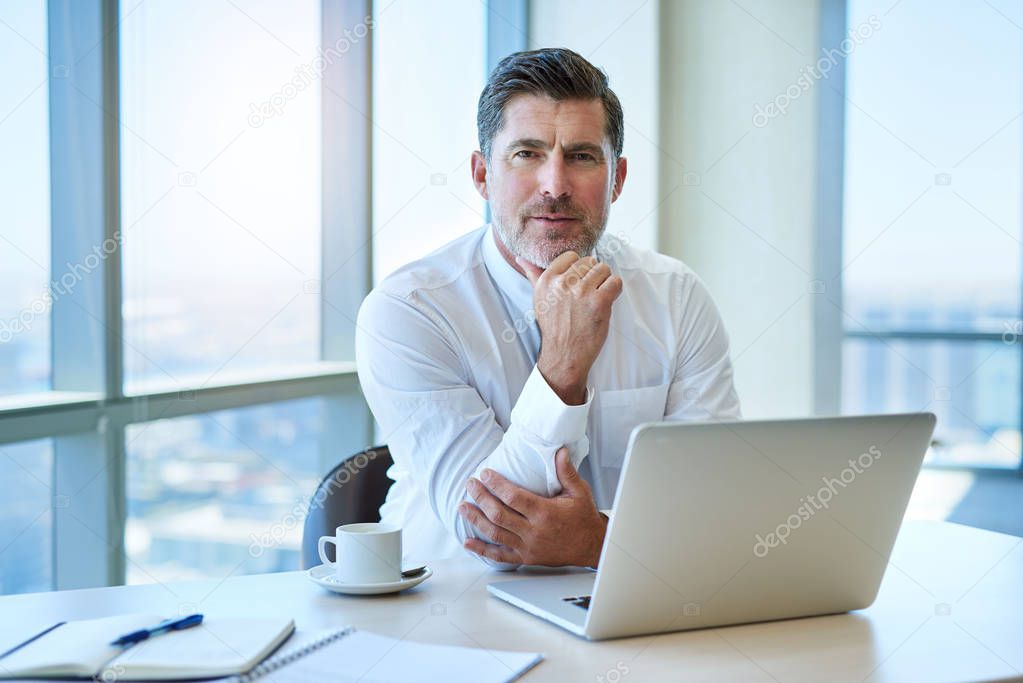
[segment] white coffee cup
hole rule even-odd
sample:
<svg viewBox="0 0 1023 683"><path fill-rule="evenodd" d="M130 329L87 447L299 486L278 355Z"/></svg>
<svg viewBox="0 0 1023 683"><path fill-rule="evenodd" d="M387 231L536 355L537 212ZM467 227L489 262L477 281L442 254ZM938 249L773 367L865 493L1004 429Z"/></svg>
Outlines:
<svg viewBox="0 0 1023 683"><path fill-rule="evenodd" d="M325 565L334 566L337 581L347 584L366 584L396 582L401 579L401 528L383 523L357 523L338 526L334 536L321 536L318 541L318 555ZM327 543L335 544L336 562L329 562L325 552Z"/></svg>

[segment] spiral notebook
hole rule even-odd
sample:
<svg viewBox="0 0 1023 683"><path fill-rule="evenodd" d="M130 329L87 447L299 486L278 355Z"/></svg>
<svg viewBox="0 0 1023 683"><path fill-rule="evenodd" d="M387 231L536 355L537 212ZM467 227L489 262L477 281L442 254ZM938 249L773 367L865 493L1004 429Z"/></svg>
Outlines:
<svg viewBox="0 0 1023 683"><path fill-rule="evenodd" d="M124 634L154 625L163 620L163 615L128 614L56 624L0 655L0 679L41 678L89 678L100 681L159 680L176 680L227 676L249 671L283 643L294 631L294 620L285 617L249 618L213 616L204 620L201 626L172 632L146 640L131 648L113 646L110 641Z"/></svg>
<svg viewBox="0 0 1023 683"><path fill-rule="evenodd" d="M350 628L340 630L310 633L297 632L278 652L244 675L220 679L215 683L308 683L318 681L330 681L334 683L427 683L435 681L449 683L507 683L517 679L543 659L541 654L426 644L396 639Z"/></svg>

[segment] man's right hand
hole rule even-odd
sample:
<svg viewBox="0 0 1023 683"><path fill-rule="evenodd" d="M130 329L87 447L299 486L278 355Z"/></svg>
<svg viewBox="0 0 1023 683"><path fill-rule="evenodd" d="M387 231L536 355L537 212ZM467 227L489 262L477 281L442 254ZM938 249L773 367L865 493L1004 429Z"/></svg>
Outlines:
<svg viewBox="0 0 1023 683"><path fill-rule="evenodd" d="M567 405L582 405L585 401L588 374L607 337L613 303L622 292L623 285L621 277L612 274L610 267L591 256L580 258L576 252L568 251L556 257L544 271L520 257L516 260L534 287L534 310L541 335L541 347L537 363L538 369L555 392Z"/></svg>

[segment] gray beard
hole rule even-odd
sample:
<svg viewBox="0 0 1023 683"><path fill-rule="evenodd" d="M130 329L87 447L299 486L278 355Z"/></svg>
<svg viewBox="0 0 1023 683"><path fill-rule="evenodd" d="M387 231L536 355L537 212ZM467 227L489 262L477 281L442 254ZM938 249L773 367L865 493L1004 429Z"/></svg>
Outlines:
<svg viewBox="0 0 1023 683"><path fill-rule="evenodd" d="M546 269L555 258L566 251L574 251L582 257L592 255L604 231L602 227L593 239L587 239L583 237L573 241L550 244L544 241L537 243L526 238L523 231L518 231L513 234L509 233L498 219L494 217L492 222L498 235L506 247L514 256L525 260L540 268Z"/></svg>

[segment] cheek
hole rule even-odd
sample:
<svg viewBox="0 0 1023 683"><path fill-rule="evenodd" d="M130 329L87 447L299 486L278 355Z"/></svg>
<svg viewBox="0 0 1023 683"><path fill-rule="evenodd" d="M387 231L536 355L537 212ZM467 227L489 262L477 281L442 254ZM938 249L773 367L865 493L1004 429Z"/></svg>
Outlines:
<svg viewBox="0 0 1023 683"><path fill-rule="evenodd" d="M602 210L611 200L613 189L612 185L604 184L602 180L600 183L595 183L588 185L580 196L581 203L593 212Z"/></svg>
<svg viewBox="0 0 1023 683"><path fill-rule="evenodd" d="M492 190L492 200L496 200L497 203L510 208L516 209L530 200L531 196L531 184L527 179L512 177L504 177L498 186Z"/></svg>

